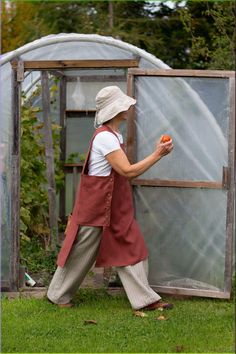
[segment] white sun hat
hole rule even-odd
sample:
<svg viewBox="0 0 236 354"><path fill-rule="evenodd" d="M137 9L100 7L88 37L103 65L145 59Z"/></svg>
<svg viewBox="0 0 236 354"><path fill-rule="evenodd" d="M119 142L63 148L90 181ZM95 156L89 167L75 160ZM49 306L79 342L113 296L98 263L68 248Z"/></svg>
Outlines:
<svg viewBox="0 0 236 354"><path fill-rule="evenodd" d="M94 126L97 127L108 121L116 116L119 112L127 111L130 107L136 103L136 100L125 94L123 92L119 87L115 86L107 86L99 91L95 99L96 103L96 112Z"/></svg>

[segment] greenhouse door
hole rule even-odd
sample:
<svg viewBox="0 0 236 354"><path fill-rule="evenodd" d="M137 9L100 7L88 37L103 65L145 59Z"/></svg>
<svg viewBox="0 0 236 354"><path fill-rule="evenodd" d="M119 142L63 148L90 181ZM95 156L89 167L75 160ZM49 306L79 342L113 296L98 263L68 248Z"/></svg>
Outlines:
<svg viewBox="0 0 236 354"><path fill-rule="evenodd" d="M234 159L235 135L234 104L234 72L170 70L151 70L129 69L128 78L128 94L137 99L136 112L128 124L127 151L131 162L139 161L152 152L158 139L164 134L170 134L173 140L174 149L170 155L166 156L140 177L132 181L137 219L143 231L149 250L149 282L156 291L171 294L191 295L222 298L229 298L231 289L234 220L233 219L234 197Z"/></svg>

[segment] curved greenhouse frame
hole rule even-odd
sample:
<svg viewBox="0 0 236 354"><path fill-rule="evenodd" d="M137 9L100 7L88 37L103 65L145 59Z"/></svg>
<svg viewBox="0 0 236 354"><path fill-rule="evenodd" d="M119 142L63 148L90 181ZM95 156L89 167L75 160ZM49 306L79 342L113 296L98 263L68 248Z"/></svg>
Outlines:
<svg viewBox="0 0 236 354"><path fill-rule="evenodd" d="M123 132L126 136L128 158L133 162L142 159L152 151L158 138L167 132L172 136L175 148L172 154L161 161L144 174L132 181L136 215L144 234L150 253L149 259L150 267L149 282L159 292L225 298L230 298L233 255L234 213L235 139L234 94L235 90L234 72L216 71L173 70L159 59L141 49L117 39L96 35L74 34L49 35L1 56L1 110L0 133L1 193L2 289L16 290L20 287L19 234L20 191L20 107L22 103L21 92L26 100L33 96L32 104L40 109L37 115L38 120L49 124L54 121L61 126L61 159L64 163L65 185L57 199L57 216L64 221L71 210L83 163L78 159L68 164L71 154L85 154L88 147L88 142L94 128L95 96L100 89L108 85L116 85L137 99L136 109ZM50 87L55 89L54 105L50 104ZM49 195L49 199L53 204L53 197Z"/></svg>

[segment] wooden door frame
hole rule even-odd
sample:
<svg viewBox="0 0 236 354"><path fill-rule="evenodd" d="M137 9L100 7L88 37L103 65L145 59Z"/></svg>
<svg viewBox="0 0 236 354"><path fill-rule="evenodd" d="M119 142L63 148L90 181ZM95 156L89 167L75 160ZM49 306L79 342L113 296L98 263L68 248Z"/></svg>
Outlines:
<svg viewBox="0 0 236 354"><path fill-rule="evenodd" d="M182 288L170 288L162 286L153 286L153 288L159 292L171 294L184 295L189 295L220 298L230 298L232 282L233 243L234 221L235 166L235 104L235 71L189 70L185 70L167 69L163 70L153 69L136 69L130 68L128 72L127 91L128 95L134 98L135 78L142 76L151 77L188 77L225 78L229 79L229 125L230 127L228 137L228 168L224 167L222 173L222 181L196 181L151 179L135 179L131 182L133 186L139 185L144 186L169 187L188 188L227 189L227 205L226 228L225 264L224 285L224 290L223 292ZM127 152L129 160L133 163L136 162L136 154L137 140L136 142L135 110L133 110L130 118L127 124Z"/></svg>
<svg viewBox="0 0 236 354"><path fill-rule="evenodd" d="M21 84L24 80L24 73L27 71L49 71L61 78L60 91L60 123L64 126L66 103L65 104L66 94L65 78L63 74L63 70L82 69L86 69L133 68L139 67L140 58L138 57L131 59L103 60L49 60L25 61L18 57L11 60L12 74L12 120L13 134L11 150L12 165L11 167L12 173L11 177L14 183L12 183L11 204L11 239L8 241L11 242L10 249L10 277L9 282L2 281L1 288L5 291L17 291L20 285L19 281L20 277L20 259L19 255L20 251L20 127L21 111L20 106L21 88ZM65 144L65 130L61 136L63 144ZM63 206L60 211L62 214L64 211ZM62 200L64 197L62 194Z"/></svg>

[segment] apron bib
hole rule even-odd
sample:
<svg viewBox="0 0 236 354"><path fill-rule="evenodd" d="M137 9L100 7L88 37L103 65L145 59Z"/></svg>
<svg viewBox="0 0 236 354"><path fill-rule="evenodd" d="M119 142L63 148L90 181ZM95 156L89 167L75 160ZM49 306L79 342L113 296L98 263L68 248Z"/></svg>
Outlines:
<svg viewBox="0 0 236 354"><path fill-rule="evenodd" d="M66 236L57 259L57 265L63 267L69 255L69 253L74 242L80 225L91 226L99 226L103 227L102 235L95 267L127 266L135 264L147 258L148 254L144 239L139 227L134 217L134 211L131 187L129 181L112 169L110 176L88 176L88 162L93 141L96 135L103 131L108 131L114 134L118 140L118 137L109 127L103 126L96 130L91 141L90 146L81 176L80 182L70 222L66 231ZM120 147L124 150L123 146Z"/></svg>

